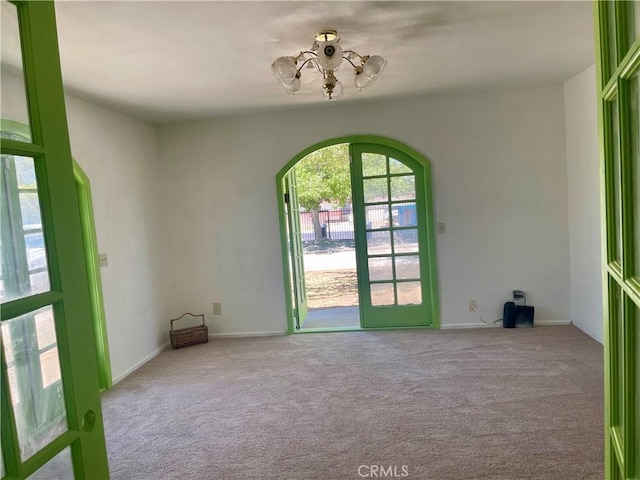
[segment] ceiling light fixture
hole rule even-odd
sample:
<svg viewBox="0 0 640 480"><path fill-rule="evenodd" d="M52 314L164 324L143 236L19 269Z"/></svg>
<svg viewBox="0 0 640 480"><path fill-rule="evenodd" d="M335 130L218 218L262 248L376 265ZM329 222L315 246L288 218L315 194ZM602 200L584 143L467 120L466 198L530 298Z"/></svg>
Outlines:
<svg viewBox="0 0 640 480"><path fill-rule="evenodd" d="M272 71L283 88L291 95L295 95L301 87L301 74L304 67L315 69L323 75L323 95L325 99L332 100L340 96L343 91L343 84L336 78L335 74L345 59L354 69L354 83L359 92L372 85L377 80L388 62L382 57L377 55L369 56L363 56L352 50L343 50L339 43L340 39L336 30L326 30L317 33L313 44L310 50L301 52L295 56L285 56L277 58L272 65Z"/></svg>

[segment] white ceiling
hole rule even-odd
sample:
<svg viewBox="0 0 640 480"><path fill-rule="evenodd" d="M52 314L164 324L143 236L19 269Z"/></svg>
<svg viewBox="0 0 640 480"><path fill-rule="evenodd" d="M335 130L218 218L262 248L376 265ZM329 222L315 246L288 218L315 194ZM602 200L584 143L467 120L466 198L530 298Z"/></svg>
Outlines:
<svg viewBox="0 0 640 480"><path fill-rule="evenodd" d="M562 82L594 63L591 1L563 2L486 1L462 2L299 1L293 2L261 1L84 1L56 3L61 59L65 84L71 93L151 122L162 123L280 108L292 108L327 102L322 99L319 74L311 70L303 71L303 87L293 98L282 90L269 69L277 56L294 54L311 46L314 32L327 28L338 29L343 47L364 54L380 54L388 60L388 67L375 85L361 94L355 90L350 69L344 65L337 76L345 85L345 93L337 102L362 101L396 96L511 87L541 83Z"/></svg>

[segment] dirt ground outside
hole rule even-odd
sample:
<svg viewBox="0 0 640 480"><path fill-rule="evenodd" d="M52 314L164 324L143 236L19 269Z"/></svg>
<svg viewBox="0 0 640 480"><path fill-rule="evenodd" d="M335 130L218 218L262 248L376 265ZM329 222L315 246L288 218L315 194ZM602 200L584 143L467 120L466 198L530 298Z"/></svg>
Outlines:
<svg viewBox="0 0 640 480"><path fill-rule="evenodd" d="M355 265L355 251L352 244L336 244L305 247L305 275L308 309L315 309L354 306L358 306L358 295L357 272ZM422 302L420 282L401 282L396 284L396 293L398 304L418 304ZM419 278L419 256L396 258L395 270L397 279ZM393 305L395 301L393 283L372 284L371 293L373 305ZM385 280L393 277L391 259L375 259L370 262L369 273L372 280ZM343 268L336 267L343 264Z"/></svg>
<svg viewBox="0 0 640 480"><path fill-rule="evenodd" d="M308 308L315 309L342 306L358 306L358 293L357 286L356 269L346 269L344 270L324 270L307 272L305 275L307 294Z"/></svg>

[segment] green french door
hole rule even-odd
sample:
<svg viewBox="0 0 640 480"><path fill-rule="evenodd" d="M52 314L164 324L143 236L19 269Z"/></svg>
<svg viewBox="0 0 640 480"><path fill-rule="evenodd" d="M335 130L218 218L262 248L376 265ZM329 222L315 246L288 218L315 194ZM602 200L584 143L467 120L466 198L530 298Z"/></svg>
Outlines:
<svg viewBox="0 0 640 480"><path fill-rule="evenodd" d="M594 7L596 32L599 136L602 180L603 229L605 366L605 457L607 479L640 479L640 182L640 1L596 1Z"/></svg>
<svg viewBox="0 0 640 480"><path fill-rule="evenodd" d="M24 95L10 92L17 106L13 120L28 121L30 136L5 136L0 140L1 156L0 199L1 221L0 325L1 399L1 440L0 477L15 479L33 478L98 479L108 478L108 473L89 297L78 207L66 119L53 2L9 2L2 0L1 5L3 69L24 79Z"/></svg>
<svg viewBox="0 0 640 480"><path fill-rule="evenodd" d="M304 256L302 240L302 232L300 218L300 209L298 201L295 168L291 168L285 177L285 205L287 217L287 223L290 254L290 262L294 307L294 312L295 328L300 329L303 325L308 313L308 306L306 292L304 265Z"/></svg>
<svg viewBox="0 0 640 480"><path fill-rule="evenodd" d="M353 202L355 222L356 251L362 327L433 326L433 300L428 250L428 221L424 167L419 162L402 152L388 146L375 144L354 143L350 145L352 162Z"/></svg>

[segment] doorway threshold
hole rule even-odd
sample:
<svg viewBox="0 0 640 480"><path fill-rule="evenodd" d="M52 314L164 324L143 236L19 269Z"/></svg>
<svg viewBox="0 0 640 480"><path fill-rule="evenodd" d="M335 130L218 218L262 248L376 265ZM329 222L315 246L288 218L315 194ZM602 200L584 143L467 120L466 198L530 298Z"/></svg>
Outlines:
<svg viewBox="0 0 640 480"><path fill-rule="evenodd" d="M322 333L357 331L381 331L404 330L438 330L432 326L419 326L397 326L375 327L369 327L365 328L357 326L347 327L327 327L309 328L294 330L293 334Z"/></svg>
<svg viewBox="0 0 640 480"><path fill-rule="evenodd" d="M349 331L362 331L370 329L365 329L359 326L345 326L341 327L325 327L305 328L293 330L295 334L318 333L340 332Z"/></svg>

